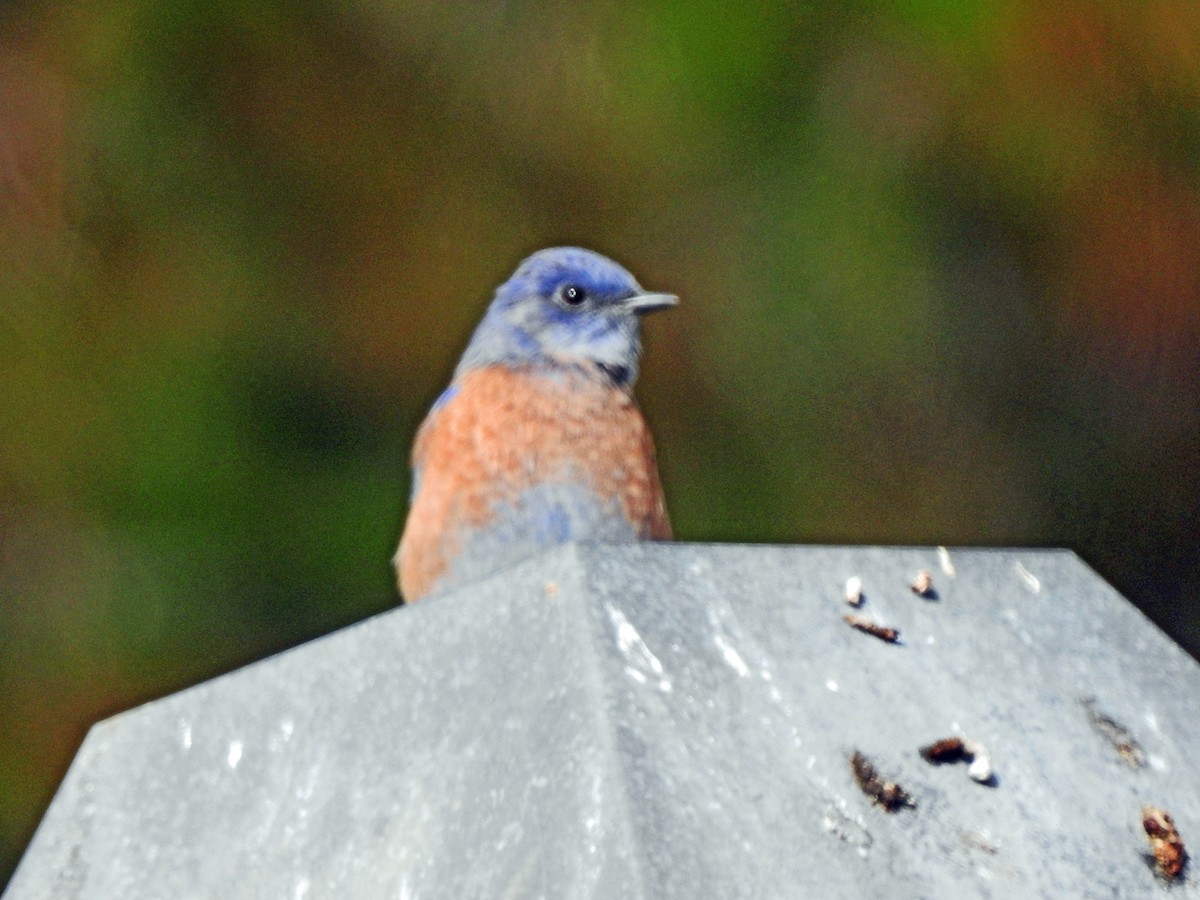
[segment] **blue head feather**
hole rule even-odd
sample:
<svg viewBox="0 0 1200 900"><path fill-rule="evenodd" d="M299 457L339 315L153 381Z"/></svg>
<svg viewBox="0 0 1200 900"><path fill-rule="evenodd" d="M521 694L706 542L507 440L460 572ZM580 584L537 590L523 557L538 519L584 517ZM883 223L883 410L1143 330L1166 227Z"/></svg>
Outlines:
<svg viewBox="0 0 1200 900"><path fill-rule="evenodd" d="M575 368L602 375L627 388L636 380L640 350L639 315L677 303L672 295L645 293L628 271L608 258L582 248L560 247L539 251L522 262L508 281L501 285L469 344L456 371L457 376L478 367L498 364L518 367Z"/></svg>

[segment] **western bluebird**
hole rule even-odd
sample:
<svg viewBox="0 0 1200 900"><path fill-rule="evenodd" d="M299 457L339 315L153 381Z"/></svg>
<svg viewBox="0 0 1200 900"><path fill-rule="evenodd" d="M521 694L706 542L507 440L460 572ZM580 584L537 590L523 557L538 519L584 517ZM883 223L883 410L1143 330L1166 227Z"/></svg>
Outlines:
<svg viewBox="0 0 1200 900"><path fill-rule="evenodd" d="M394 561L402 595L411 602L434 590L478 578L553 544L581 538L614 541L671 538L671 530L657 468L652 435L632 396L640 352L640 315L677 304L675 295L645 292L627 270L596 252L565 246L539 251L522 262L508 281L500 286L446 388L419 428L412 451L413 485L409 514Z"/></svg>

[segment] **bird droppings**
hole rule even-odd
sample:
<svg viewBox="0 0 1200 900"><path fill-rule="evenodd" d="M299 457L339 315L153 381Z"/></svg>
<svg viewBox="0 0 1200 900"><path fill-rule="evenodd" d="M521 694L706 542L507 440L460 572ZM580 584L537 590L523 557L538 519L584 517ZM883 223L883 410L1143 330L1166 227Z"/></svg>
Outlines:
<svg viewBox="0 0 1200 900"><path fill-rule="evenodd" d="M937 552L939 563L943 573L950 577L956 577L956 570L951 559L948 549L944 546L938 546Z"/></svg>
<svg viewBox="0 0 1200 900"><path fill-rule="evenodd" d="M962 739L957 737L942 739L919 749L920 755L929 763L937 765L944 763L956 762L964 759L964 743Z"/></svg>
<svg viewBox="0 0 1200 900"><path fill-rule="evenodd" d="M897 629L880 625L866 616L848 614L842 617L846 623L858 630L892 644L899 643L900 633Z"/></svg>
<svg viewBox="0 0 1200 900"><path fill-rule="evenodd" d="M928 762L935 765L964 761L969 762L968 775L977 782L983 784L992 784L994 774L991 763L990 755L981 743L958 737L950 737L935 742L919 749L920 756Z"/></svg>
<svg viewBox="0 0 1200 900"><path fill-rule="evenodd" d="M843 597L846 603L857 608L862 606L865 600L862 590L862 579L858 576L852 576L846 582L844 588Z"/></svg>
<svg viewBox="0 0 1200 900"><path fill-rule="evenodd" d="M1163 809L1147 804L1142 811L1142 825L1150 844L1157 872L1164 878L1172 881L1177 879L1182 875L1187 859L1186 849L1171 816Z"/></svg>
<svg viewBox="0 0 1200 900"><path fill-rule="evenodd" d="M968 767L968 776L978 783L986 785L994 784L994 774L991 764L990 755L979 745L975 745L974 757Z"/></svg>
<svg viewBox="0 0 1200 900"><path fill-rule="evenodd" d="M1015 565L1015 569L1018 576L1027 589L1032 593L1036 594L1040 592L1040 580L1030 572L1018 561Z"/></svg>
<svg viewBox="0 0 1200 900"><path fill-rule="evenodd" d="M910 590L915 594L925 599L934 600L938 596L933 586L932 572L926 570L920 570L916 575L910 585Z"/></svg>
<svg viewBox="0 0 1200 900"><path fill-rule="evenodd" d="M1089 721L1095 731L1107 740L1116 752L1118 757L1132 769L1143 769L1147 764L1146 754L1129 729L1111 717L1096 708L1096 698L1091 697L1080 700L1088 714Z"/></svg>
<svg viewBox="0 0 1200 900"><path fill-rule="evenodd" d="M908 793L897 783L881 779L871 761L859 751L855 751L850 758L850 765L855 779L860 789L878 806L890 813L905 807L915 808L916 804Z"/></svg>

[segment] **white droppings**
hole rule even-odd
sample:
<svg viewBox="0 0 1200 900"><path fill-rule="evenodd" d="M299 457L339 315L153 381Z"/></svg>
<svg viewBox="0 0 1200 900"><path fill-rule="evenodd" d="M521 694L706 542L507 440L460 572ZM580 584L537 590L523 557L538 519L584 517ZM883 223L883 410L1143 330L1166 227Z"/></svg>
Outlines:
<svg viewBox="0 0 1200 900"><path fill-rule="evenodd" d="M227 764L232 769L236 769L240 762L243 755L244 743L240 740L235 740L230 742L227 757Z"/></svg>
<svg viewBox="0 0 1200 900"><path fill-rule="evenodd" d="M832 692L837 692L839 689L838 683L834 679L830 679L825 682L826 689Z"/></svg>
<svg viewBox="0 0 1200 900"><path fill-rule="evenodd" d="M282 736L285 741L289 740L295 729L294 721L290 719L284 719L280 724L280 731Z"/></svg>
<svg viewBox="0 0 1200 900"><path fill-rule="evenodd" d="M621 611L606 603L606 609L614 628L618 648L626 659L627 663L625 671L633 679L644 684L654 681L657 688L664 692L670 692L672 688L671 680L665 674L665 670L660 661L645 643L636 629Z"/></svg>
<svg viewBox="0 0 1200 900"><path fill-rule="evenodd" d="M1144 720L1150 729L1157 733L1161 733L1156 715L1152 713L1146 713L1144 716Z"/></svg>
<svg viewBox="0 0 1200 900"><path fill-rule="evenodd" d="M971 758L968 768L968 776L979 783L986 783L990 781L993 775L993 771L990 756L984 746L976 741L963 739L963 752Z"/></svg>
<svg viewBox="0 0 1200 900"><path fill-rule="evenodd" d="M1156 771L1163 772L1167 771L1168 766L1164 758L1156 754L1147 754L1146 759L1147 765L1152 769Z"/></svg>
<svg viewBox="0 0 1200 900"><path fill-rule="evenodd" d="M956 570L950 557L948 549L944 546L938 546L937 551L940 567L945 574L950 577L955 577Z"/></svg>
<svg viewBox="0 0 1200 900"><path fill-rule="evenodd" d="M1015 569L1018 576L1026 588L1035 594L1040 592L1040 580L1030 572L1018 561L1015 565Z"/></svg>
<svg viewBox="0 0 1200 900"><path fill-rule="evenodd" d="M180 720L180 740L182 748L186 751L191 749L192 745L192 729L190 723L185 720Z"/></svg>
<svg viewBox="0 0 1200 900"><path fill-rule="evenodd" d="M846 582L844 588L843 597L846 603L857 608L863 604L862 583L862 578L856 575L849 578Z"/></svg>
<svg viewBox="0 0 1200 900"><path fill-rule="evenodd" d="M924 569L917 572L910 586L910 590L915 594L926 599L931 599L936 596L933 588L932 573Z"/></svg>
<svg viewBox="0 0 1200 900"><path fill-rule="evenodd" d="M934 635L930 635L926 637L926 644L931 646L936 643L936 639Z"/></svg>
<svg viewBox="0 0 1200 900"><path fill-rule="evenodd" d="M968 775L977 782L982 783L988 782L992 777L993 773L989 757L985 754L977 754L968 767Z"/></svg>
<svg viewBox="0 0 1200 900"><path fill-rule="evenodd" d="M968 764L968 774L971 779L982 784L992 783L993 771L990 756L984 746L980 742L961 737L948 737L937 741L927 746L919 748L919 755L932 765L964 759ZM952 726L953 731L960 732L959 724L955 722Z"/></svg>
<svg viewBox="0 0 1200 900"><path fill-rule="evenodd" d="M306 876L300 876L296 883L292 894L293 900L303 900L308 894L311 884L310 879Z"/></svg>
<svg viewBox="0 0 1200 900"><path fill-rule="evenodd" d="M717 633L714 637L714 643L720 651L726 663L741 677L748 677L750 673L749 668L738 652L725 638L723 634Z"/></svg>

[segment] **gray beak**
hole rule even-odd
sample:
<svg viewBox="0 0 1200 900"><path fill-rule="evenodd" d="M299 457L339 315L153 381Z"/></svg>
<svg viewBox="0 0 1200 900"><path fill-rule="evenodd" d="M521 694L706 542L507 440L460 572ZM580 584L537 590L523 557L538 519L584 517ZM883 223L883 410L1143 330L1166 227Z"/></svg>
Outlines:
<svg viewBox="0 0 1200 900"><path fill-rule="evenodd" d="M640 315L674 306L679 303L679 298L674 295L663 293L639 293L623 302L625 308Z"/></svg>

